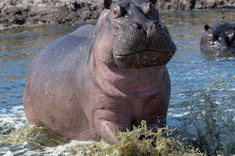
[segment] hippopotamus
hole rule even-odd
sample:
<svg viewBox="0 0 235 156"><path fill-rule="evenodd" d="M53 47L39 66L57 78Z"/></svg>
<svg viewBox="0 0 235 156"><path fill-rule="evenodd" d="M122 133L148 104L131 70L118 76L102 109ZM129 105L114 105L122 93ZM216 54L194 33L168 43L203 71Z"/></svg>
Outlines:
<svg viewBox="0 0 235 156"><path fill-rule="evenodd" d="M79 28L70 34L63 36L49 44L40 52L35 57L32 61L29 68L26 83L23 99L24 110L29 123L38 126L44 126L56 134L71 140L86 141L99 141L102 139L111 144L116 144L119 140L117 136L119 131L131 130L134 125L139 125L142 120L145 120L149 128L165 126L168 107L170 98L171 86L169 74L166 65L171 59L176 51L176 47L166 27L160 22L159 13L155 8L156 1L152 0L104 0L103 4L104 8L97 21L96 26L88 24Z"/></svg>
<svg viewBox="0 0 235 156"><path fill-rule="evenodd" d="M200 43L201 51L206 52L210 52L214 54L212 55L219 56L230 56L235 54L235 22L234 24L230 23L217 23L210 27L209 25L205 25L204 27L205 31L202 36L201 39Z"/></svg>

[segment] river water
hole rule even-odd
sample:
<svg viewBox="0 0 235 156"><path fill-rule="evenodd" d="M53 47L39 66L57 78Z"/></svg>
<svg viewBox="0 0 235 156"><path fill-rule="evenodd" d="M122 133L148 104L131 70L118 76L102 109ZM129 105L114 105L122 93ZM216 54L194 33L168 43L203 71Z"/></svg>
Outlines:
<svg viewBox="0 0 235 156"><path fill-rule="evenodd" d="M177 46L177 52L167 66L171 77L172 87L172 92L167 121L168 127L167 134L158 135L157 139L149 141L148 139L138 140L138 135L144 133L150 133L143 125L132 132L120 134L121 142L114 146L109 145L104 142L87 142L69 141L58 137L46 130L48 129L29 126L24 113L22 102L23 93L28 69L31 61L41 49L54 40L77 29L80 25L58 26L23 27L0 30L0 155L192 155L192 153L205 153L209 155L235 155L235 70L235 57L221 58L216 58L200 51L200 38L204 30L203 28L205 24L213 25L214 23L225 22L229 22L234 23L235 10L211 10L207 11L196 11L167 13L161 14L161 20L168 28Z"/></svg>

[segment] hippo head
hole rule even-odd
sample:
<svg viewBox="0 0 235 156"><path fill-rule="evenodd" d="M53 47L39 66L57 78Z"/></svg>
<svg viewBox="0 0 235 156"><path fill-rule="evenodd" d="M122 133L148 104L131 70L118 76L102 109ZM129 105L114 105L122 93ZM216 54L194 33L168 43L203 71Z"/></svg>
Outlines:
<svg viewBox="0 0 235 156"><path fill-rule="evenodd" d="M205 52L212 52L216 55L214 56L228 56L234 54L235 54L235 24L225 23L221 24L216 24L211 27L209 25L205 25L204 27L205 31L201 39L201 50Z"/></svg>
<svg viewBox="0 0 235 156"><path fill-rule="evenodd" d="M95 32L96 46L96 50L98 50L100 58L108 67L135 68L153 67L154 66L165 65L172 57L176 51L176 47L172 40L170 35L167 29L161 22L159 18L159 14L154 5L156 2L156 0L118 0L114 1L110 0L104 0L104 5L105 9L101 14L97 23Z"/></svg>

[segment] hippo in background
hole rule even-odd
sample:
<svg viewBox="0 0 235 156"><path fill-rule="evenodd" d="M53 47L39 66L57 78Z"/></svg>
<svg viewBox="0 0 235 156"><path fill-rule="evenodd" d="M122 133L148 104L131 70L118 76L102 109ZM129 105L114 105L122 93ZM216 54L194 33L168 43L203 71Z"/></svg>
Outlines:
<svg viewBox="0 0 235 156"><path fill-rule="evenodd" d="M86 25L69 34L58 39L46 46L33 60L29 68L23 100L24 109L29 123L39 126L44 126L60 136L70 139L82 141L88 141L90 140L99 141L103 139L109 143L113 144L119 141L117 137L118 131L125 131L132 128L133 125L139 125L141 120L145 120L149 128L157 126L163 128L166 124L166 119L171 90L170 78L166 66L176 51L176 47L166 27L161 23L158 12L155 7L156 0L104 0L104 9L97 22L96 26Z"/></svg>
<svg viewBox="0 0 235 156"><path fill-rule="evenodd" d="M214 56L224 57L225 56L231 56L235 54L235 24L229 23L221 23L223 24L217 23L210 27L209 25L205 25L204 27L205 31L202 36L201 39L200 43L201 51L206 52L213 53Z"/></svg>

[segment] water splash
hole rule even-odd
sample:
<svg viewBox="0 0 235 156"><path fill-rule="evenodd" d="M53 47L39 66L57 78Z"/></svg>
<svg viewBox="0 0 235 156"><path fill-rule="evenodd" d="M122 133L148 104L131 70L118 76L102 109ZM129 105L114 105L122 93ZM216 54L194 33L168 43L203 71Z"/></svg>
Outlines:
<svg viewBox="0 0 235 156"><path fill-rule="evenodd" d="M190 114L186 115L184 119L181 119L181 126L179 126L180 131L178 131L179 138L183 141L183 144L190 144L199 148L201 152L205 152L208 155L230 155L235 154L235 109L229 109L233 103L226 98L222 95L218 96L221 92L226 90L230 83L223 80L224 76L223 74L221 77L218 75L212 79L214 80L207 88L199 90L191 96L191 103Z"/></svg>
<svg viewBox="0 0 235 156"><path fill-rule="evenodd" d="M104 155L109 156L120 156L124 155L129 156L146 156L175 155L193 155L191 154L197 155L201 155L199 152L191 148L187 148L183 146L174 140L174 138L165 136L173 132L164 128L163 129L159 129L157 133L152 132L152 131L147 129L146 122L142 121L140 126L136 127L134 127L132 131L123 132L119 132L118 136L120 140L117 144L113 145L109 145L104 142L105 141L97 142L93 142L92 145L86 147L81 149L81 147L71 148L73 149L67 149L70 151L74 151L76 154L81 155L91 155L86 151L91 151L92 155L100 156ZM143 139L138 139L141 137Z"/></svg>

